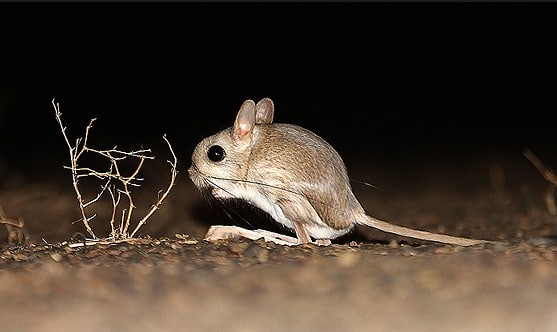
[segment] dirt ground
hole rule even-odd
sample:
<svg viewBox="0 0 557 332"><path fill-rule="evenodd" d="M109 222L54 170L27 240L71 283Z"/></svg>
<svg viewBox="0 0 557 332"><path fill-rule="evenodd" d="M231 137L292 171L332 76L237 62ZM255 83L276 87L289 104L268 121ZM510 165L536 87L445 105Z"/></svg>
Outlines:
<svg viewBox="0 0 557 332"><path fill-rule="evenodd" d="M183 161L178 183L169 199L142 230L141 238L131 242L78 246L85 232L78 220L80 214L65 170L53 171L46 181L23 171L4 173L0 204L11 218L24 217L29 243L22 246L8 246L5 229L0 230L0 331L116 330L121 331L183 330L228 331L364 331L406 330L495 331L557 331L557 217L548 213L543 200L547 184L519 152L503 155L486 154L438 157L433 162L428 156L403 163L385 159L379 165L369 160L348 162L351 178L374 183L379 189L354 183L354 191L370 215L410 227L455 235L501 241L467 248L413 241L363 228L327 247L309 245L288 247L257 241L239 240L210 243L201 240L209 225L224 224L280 230L253 209L232 206L244 219L232 214L232 219L217 205L206 204L187 178ZM108 234L104 221L109 207L101 202L95 228L98 234ZM152 182L164 183L167 173L159 173Z"/></svg>

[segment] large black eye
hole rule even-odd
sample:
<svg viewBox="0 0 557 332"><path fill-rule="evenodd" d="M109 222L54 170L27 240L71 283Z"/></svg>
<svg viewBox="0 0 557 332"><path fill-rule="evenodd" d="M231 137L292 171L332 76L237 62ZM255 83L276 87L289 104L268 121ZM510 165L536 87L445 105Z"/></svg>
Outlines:
<svg viewBox="0 0 557 332"><path fill-rule="evenodd" d="M208 149L207 154L208 157L211 161L216 162L222 161L225 157L226 155L225 151L221 146L217 145L213 145Z"/></svg>

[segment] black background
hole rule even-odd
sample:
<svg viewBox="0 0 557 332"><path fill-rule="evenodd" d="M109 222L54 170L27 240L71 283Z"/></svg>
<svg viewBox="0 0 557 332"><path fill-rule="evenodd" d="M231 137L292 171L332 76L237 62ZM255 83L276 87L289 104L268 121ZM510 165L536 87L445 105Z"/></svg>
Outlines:
<svg viewBox="0 0 557 332"><path fill-rule="evenodd" d="M164 147L160 135L167 133L185 169L193 148L200 139L230 125L243 100L271 97L275 103L275 121L299 124L326 138L346 159L357 158L380 159L389 156L403 161L423 156L445 156L506 151L519 155L525 145L549 157L554 150L554 134L557 123L557 10L554 4L399 3L395 4L299 4L228 3L36 4L0 4L1 37L0 44L0 155L6 172L27 166L60 169L68 154L54 118L51 101L56 96L71 138L80 137L89 119L96 116L94 143L132 148L142 145L156 149Z"/></svg>

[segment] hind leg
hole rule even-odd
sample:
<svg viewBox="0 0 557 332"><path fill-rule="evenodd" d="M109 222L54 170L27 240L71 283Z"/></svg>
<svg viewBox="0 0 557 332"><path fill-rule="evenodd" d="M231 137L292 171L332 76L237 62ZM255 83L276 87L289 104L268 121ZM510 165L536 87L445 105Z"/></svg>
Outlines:
<svg viewBox="0 0 557 332"><path fill-rule="evenodd" d="M311 238L308 233L304 224L299 224L301 223L294 222L294 227L298 240L300 244L304 244L311 243Z"/></svg>

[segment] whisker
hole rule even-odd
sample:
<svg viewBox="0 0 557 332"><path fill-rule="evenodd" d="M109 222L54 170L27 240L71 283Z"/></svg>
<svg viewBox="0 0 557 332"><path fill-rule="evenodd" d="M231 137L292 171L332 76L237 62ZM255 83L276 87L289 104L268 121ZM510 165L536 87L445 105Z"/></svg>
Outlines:
<svg viewBox="0 0 557 332"><path fill-rule="evenodd" d="M217 199L218 204L223 208L223 210L226 214L234 223L238 224L238 222L229 212L229 211L235 215L239 218L250 227L254 226L245 218L235 209L229 204L226 204L224 201Z"/></svg>
<svg viewBox="0 0 557 332"><path fill-rule="evenodd" d="M380 187L375 185L364 181L358 180L351 178L350 177L350 181L361 184L368 186L375 189L382 190L384 190Z"/></svg>
<svg viewBox="0 0 557 332"><path fill-rule="evenodd" d="M215 185L214 182L208 180L208 178L219 180L235 182L246 183L263 186L266 187L284 191L303 197L309 201L321 204L337 211L344 213L345 212L330 205L322 201L315 199L311 198L304 194L287 188L277 186L255 181L242 180L225 178L221 177L210 176L202 175L207 178L207 182L223 190L222 188ZM226 191L225 192L230 194L230 192ZM232 196L236 196L233 193Z"/></svg>
<svg viewBox="0 0 557 332"><path fill-rule="evenodd" d="M210 197L211 201L216 201L223 210L228 217L235 223L238 224L238 221L230 214L232 213L238 217L244 222L251 227L253 227L254 226L235 209L233 207L222 200L215 197L209 194L206 196ZM233 197L237 197L232 192L225 190L225 189L206 178L202 179L207 183L213 186L222 190L228 194Z"/></svg>
<svg viewBox="0 0 557 332"><path fill-rule="evenodd" d="M308 199L308 197L302 193L297 192L287 188L272 185L256 181L241 180L218 177L213 176L209 176L207 177L213 179L217 180L221 180L235 182L246 183L264 186L267 187L284 191L297 195L301 196L307 199ZM208 183L210 183L214 185L213 181Z"/></svg>
<svg viewBox="0 0 557 332"><path fill-rule="evenodd" d="M241 180L221 177L213 176L209 176L202 173L198 168L192 160L192 166L202 177L204 182L222 190L233 197L237 197L234 194L217 185L209 179L234 182L254 184L287 192L296 195L300 196L312 202L317 203L342 213L346 212L319 200L311 198L304 194L287 188L268 184L263 182L255 181ZM375 186L368 184L373 187Z"/></svg>
<svg viewBox="0 0 557 332"><path fill-rule="evenodd" d="M206 180L205 178L206 182L207 183L223 191L233 197L237 198L238 197L231 192L225 189L220 186L219 186L215 183L211 181L207 178Z"/></svg>

